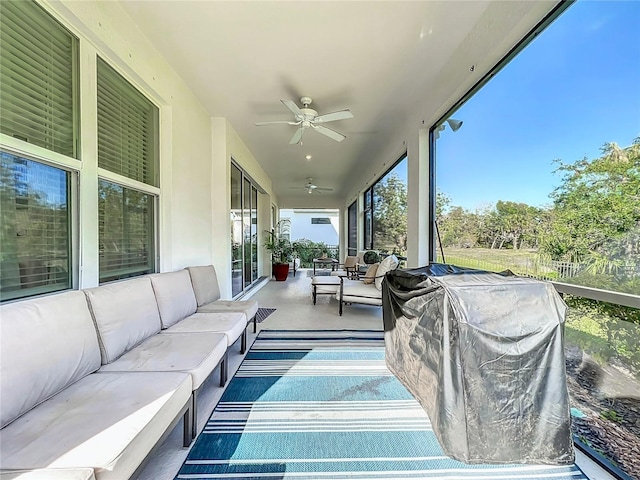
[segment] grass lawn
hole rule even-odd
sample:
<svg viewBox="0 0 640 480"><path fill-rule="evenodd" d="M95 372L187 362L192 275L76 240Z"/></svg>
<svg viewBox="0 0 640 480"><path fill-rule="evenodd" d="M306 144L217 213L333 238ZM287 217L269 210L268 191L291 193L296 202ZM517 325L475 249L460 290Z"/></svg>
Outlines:
<svg viewBox="0 0 640 480"><path fill-rule="evenodd" d="M517 274L545 278L555 277L555 273L550 265L543 265L540 261L536 251L528 249L518 250L507 249L497 250L482 248L448 248L444 250L446 262L460 266L499 272L508 269ZM438 259L441 259L440 253Z"/></svg>

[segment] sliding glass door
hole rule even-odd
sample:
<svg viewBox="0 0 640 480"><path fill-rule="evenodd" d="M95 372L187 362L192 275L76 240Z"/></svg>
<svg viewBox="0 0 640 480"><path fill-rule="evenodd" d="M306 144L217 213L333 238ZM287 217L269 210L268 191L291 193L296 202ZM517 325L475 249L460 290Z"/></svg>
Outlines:
<svg viewBox="0 0 640 480"><path fill-rule="evenodd" d="M258 279L258 246L257 242L258 232L258 189L251 179L236 165L232 162L231 169L231 234L232 256L231 260L232 268L232 293L234 297L240 294Z"/></svg>

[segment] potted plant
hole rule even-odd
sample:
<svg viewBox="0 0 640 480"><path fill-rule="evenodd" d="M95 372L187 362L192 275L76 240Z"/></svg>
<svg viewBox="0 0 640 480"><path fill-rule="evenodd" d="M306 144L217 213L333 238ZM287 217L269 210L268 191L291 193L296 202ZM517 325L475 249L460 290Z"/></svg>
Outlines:
<svg viewBox="0 0 640 480"><path fill-rule="evenodd" d="M276 279L276 281L285 281L287 278L289 270L289 264L293 259L294 250L289 239L280 234L280 227L279 223L274 231L266 231L267 234L264 246L267 250L271 251L272 259L272 272Z"/></svg>
<svg viewBox="0 0 640 480"><path fill-rule="evenodd" d="M363 259L364 263L368 265L376 263L380 261L380 256L377 252L370 250L366 252L365 252L363 256Z"/></svg>

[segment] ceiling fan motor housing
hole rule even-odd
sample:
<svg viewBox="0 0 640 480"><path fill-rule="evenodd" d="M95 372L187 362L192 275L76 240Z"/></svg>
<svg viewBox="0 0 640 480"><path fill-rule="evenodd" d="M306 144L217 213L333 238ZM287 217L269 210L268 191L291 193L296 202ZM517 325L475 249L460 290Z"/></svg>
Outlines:
<svg viewBox="0 0 640 480"><path fill-rule="evenodd" d="M313 121L318 114L315 110L308 108L303 108L299 110L303 113L303 118L299 119L305 122L309 122Z"/></svg>

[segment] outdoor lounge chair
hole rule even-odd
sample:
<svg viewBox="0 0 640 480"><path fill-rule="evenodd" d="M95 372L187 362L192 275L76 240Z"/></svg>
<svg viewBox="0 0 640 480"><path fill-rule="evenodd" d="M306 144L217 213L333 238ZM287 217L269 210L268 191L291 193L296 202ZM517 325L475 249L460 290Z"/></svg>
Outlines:
<svg viewBox="0 0 640 480"><path fill-rule="evenodd" d="M399 261L395 255L389 255L377 266L376 273L363 276L356 280L343 277L340 277L340 285L336 294L336 298L339 302L339 314L342 315L344 303L358 303L378 306L382 306L382 283L387 272L395 269L399 266ZM371 270L376 267L370 267Z"/></svg>

